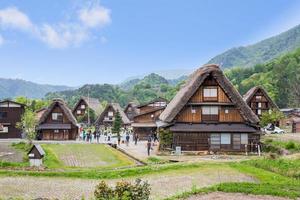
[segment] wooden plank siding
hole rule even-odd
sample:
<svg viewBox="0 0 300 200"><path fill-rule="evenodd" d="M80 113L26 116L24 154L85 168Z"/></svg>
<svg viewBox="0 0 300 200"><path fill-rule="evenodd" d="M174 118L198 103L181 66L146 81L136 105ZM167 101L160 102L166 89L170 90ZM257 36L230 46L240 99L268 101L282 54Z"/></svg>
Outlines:
<svg viewBox="0 0 300 200"><path fill-rule="evenodd" d="M235 108L230 107L226 108L227 107L221 107L223 108L219 109L219 121L222 122L243 122L244 120L237 109ZM225 110L228 109L228 113L225 113Z"/></svg>
<svg viewBox="0 0 300 200"><path fill-rule="evenodd" d="M201 122L201 107L198 107L186 106L181 112L178 116L177 121L180 122L194 123L198 123ZM196 110L195 111L195 113L192 113L192 109Z"/></svg>
<svg viewBox="0 0 300 200"><path fill-rule="evenodd" d="M206 98L204 102L203 91L203 86L201 86L195 93L191 98L189 101L189 103L200 103L207 102L207 100ZM220 86L217 87L218 91L218 98L217 102L222 103L229 103L231 102L229 98L227 96L223 90Z"/></svg>

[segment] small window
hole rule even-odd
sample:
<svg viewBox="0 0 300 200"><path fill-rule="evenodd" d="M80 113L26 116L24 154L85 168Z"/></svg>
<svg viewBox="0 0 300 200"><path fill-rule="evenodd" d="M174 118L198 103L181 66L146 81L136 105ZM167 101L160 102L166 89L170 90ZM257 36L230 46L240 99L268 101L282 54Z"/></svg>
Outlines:
<svg viewBox="0 0 300 200"><path fill-rule="evenodd" d="M194 108L192 108L191 111L192 114L195 114L196 113L196 109Z"/></svg>
<svg viewBox="0 0 300 200"><path fill-rule="evenodd" d="M203 91L203 96L206 97L217 97L217 88L216 87L210 88L212 87L208 88L204 88Z"/></svg>
<svg viewBox="0 0 300 200"><path fill-rule="evenodd" d="M260 101L258 104L258 108L261 108L262 107L262 103Z"/></svg>
<svg viewBox="0 0 300 200"><path fill-rule="evenodd" d="M220 145L221 141L220 134L211 134L210 139L210 145L211 149L220 149Z"/></svg>
<svg viewBox="0 0 300 200"><path fill-rule="evenodd" d="M81 114L81 110L77 110L77 114Z"/></svg>
<svg viewBox="0 0 300 200"><path fill-rule="evenodd" d="M52 113L52 120L55 121L63 121L63 114L61 113Z"/></svg>
<svg viewBox="0 0 300 200"><path fill-rule="evenodd" d="M261 100L262 98L262 96L256 96L257 101L258 100Z"/></svg>
<svg viewBox="0 0 300 200"><path fill-rule="evenodd" d="M85 109L86 106L83 104L81 105L81 109Z"/></svg>
<svg viewBox="0 0 300 200"><path fill-rule="evenodd" d="M225 108L225 114L228 114L229 113L229 109L227 108Z"/></svg>
<svg viewBox="0 0 300 200"><path fill-rule="evenodd" d="M0 112L0 119L4 119L7 118L7 112Z"/></svg>
<svg viewBox="0 0 300 200"><path fill-rule="evenodd" d="M0 133L8 133L8 127L4 126L2 129L1 131L0 129Z"/></svg>
<svg viewBox="0 0 300 200"><path fill-rule="evenodd" d="M54 130L54 133L59 133L59 130Z"/></svg>
<svg viewBox="0 0 300 200"><path fill-rule="evenodd" d="M241 144L248 144L248 134L241 134Z"/></svg>
<svg viewBox="0 0 300 200"><path fill-rule="evenodd" d="M257 112L258 115L261 115L261 109L258 109Z"/></svg>
<svg viewBox="0 0 300 200"><path fill-rule="evenodd" d="M203 106L202 109L202 114L205 115L218 115L218 106Z"/></svg>
<svg viewBox="0 0 300 200"><path fill-rule="evenodd" d="M114 113L110 111L109 113L108 111L108 116L111 117L115 114Z"/></svg>
<svg viewBox="0 0 300 200"><path fill-rule="evenodd" d="M221 144L231 144L231 135L229 134L221 134Z"/></svg>

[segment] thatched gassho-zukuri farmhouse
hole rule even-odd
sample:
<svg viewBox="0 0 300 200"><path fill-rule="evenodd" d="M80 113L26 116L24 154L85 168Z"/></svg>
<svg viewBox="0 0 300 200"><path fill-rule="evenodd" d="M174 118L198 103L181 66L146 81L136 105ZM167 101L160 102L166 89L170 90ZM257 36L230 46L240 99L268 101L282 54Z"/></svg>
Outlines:
<svg viewBox="0 0 300 200"><path fill-rule="evenodd" d="M243 97L245 101L247 104L258 117L262 117L261 116L263 112L268 112L271 110L275 109L279 110L278 106L275 103L270 97L266 91L262 86L256 86L252 88L243 96Z"/></svg>
<svg viewBox="0 0 300 200"><path fill-rule="evenodd" d="M252 111L245 102L242 97L225 76L219 66L214 64L204 66L195 71L189 78L185 84L171 101L159 117L162 128L170 130L173 134L172 147L180 146L183 151L249 151L254 150L254 146L259 143L260 137L259 124L259 119Z"/></svg>
<svg viewBox="0 0 300 200"><path fill-rule="evenodd" d="M77 138L78 134L78 128L76 119L73 114L72 112L67 105L62 99L54 99L52 103L42 115L39 120L38 131L38 135L39 139L46 140L74 140Z"/></svg>
<svg viewBox="0 0 300 200"><path fill-rule="evenodd" d="M115 117L115 116L118 111L120 115L122 120L122 125L124 128L129 127L131 122L130 121L119 104L117 103L109 103L104 110L100 115L95 122L95 125L99 128L108 128L112 127Z"/></svg>
<svg viewBox="0 0 300 200"><path fill-rule="evenodd" d="M101 104L98 99L89 97L81 97L76 104L73 109L73 114L78 120L78 117L83 116L86 114L88 108L92 110L95 114L97 116L99 116L100 115L102 110L103 110ZM88 121L87 118L86 121Z"/></svg>

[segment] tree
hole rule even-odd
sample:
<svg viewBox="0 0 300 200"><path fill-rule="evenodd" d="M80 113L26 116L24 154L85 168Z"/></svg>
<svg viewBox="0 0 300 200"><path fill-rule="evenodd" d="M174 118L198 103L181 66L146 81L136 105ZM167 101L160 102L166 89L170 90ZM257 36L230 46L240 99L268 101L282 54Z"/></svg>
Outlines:
<svg viewBox="0 0 300 200"><path fill-rule="evenodd" d="M90 123L96 122L95 121L97 116L96 115L95 111L89 108L87 108L85 114L81 116L78 117L77 121L80 123L87 123L88 121L88 116L90 119ZM89 115L88 113L89 111Z"/></svg>
<svg viewBox="0 0 300 200"><path fill-rule="evenodd" d="M21 122L19 122L16 124L16 128L21 129L26 135L26 139L27 139L29 144L32 144L32 140L36 138L36 132L37 120L36 113L29 109L26 109L21 118Z"/></svg>
<svg viewBox="0 0 300 200"><path fill-rule="evenodd" d="M118 143L120 146L120 132L122 124L122 121L119 111L117 111L115 117L114 121L113 122L112 133L116 133L118 138Z"/></svg>
<svg viewBox="0 0 300 200"><path fill-rule="evenodd" d="M283 113L280 111L276 109L271 110L273 111L267 112L263 112L261 118L260 123L262 127L263 125L263 127L271 123L272 124L274 124L285 117Z"/></svg>

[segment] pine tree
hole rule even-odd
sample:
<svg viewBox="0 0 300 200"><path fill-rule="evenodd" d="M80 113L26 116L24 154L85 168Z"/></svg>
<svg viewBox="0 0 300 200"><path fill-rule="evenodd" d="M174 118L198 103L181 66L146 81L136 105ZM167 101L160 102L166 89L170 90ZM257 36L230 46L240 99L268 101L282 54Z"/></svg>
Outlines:
<svg viewBox="0 0 300 200"><path fill-rule="evenodd" d="M119 112L117 110L113 124L112 131L112 132L117 134L118 140L118 144L120 141L120 132L122 124L122 120Z"/></svg>

